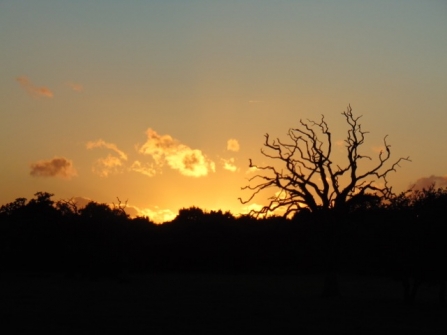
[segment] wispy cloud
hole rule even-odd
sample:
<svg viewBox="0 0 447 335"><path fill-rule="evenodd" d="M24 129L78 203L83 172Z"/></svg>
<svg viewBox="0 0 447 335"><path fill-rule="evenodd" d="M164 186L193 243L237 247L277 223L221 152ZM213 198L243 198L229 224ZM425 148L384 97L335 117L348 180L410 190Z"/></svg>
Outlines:
<svg viewBox="0 0 447 335"><path fill-rule="evenodd" d="M227 150L231 151L238 152L240 148L240 146L237 140L235 139L229 139L227 142Z"/></svg>
<svg viewBox="0 0 447 335"><path fill-rule="evenodd" d="M151 156L157 166L161 167L166 163L173 169L179 171L182 175L196 177L206 176L211 171L215 172L215 163L204 155L201 150L193 149L181 143L169 135L160 135L155 131L150 128L146 131L147 137L147 141L138 149L139 153Z"/></svg>
<svg viewBox="0 0 447 335"><path fill-rule="evenodd" d="M56 157L50 160L41 160L37 162L30 165L30 175L34 177L58 177L66 179L69 179L77 175L76 169L74 167L72 161L67 159L63 157Z"/></svg>
<svg viewBox="0 0 447 335"><path fill-rule="evenodd" d="M83 87L82 85L77 83L70 82L66 84L74 91L77 92L82 92L84 88Z"/></svg>
<svg viewBox="0 0 447 335"><path fill-rule="evenodd" d="M244 172L247 174L249 174L257 172L259 169L257 167L253 166L251 167L250 167Z"/></svg>
<svg viewBox="0 0 447 335"><path fill-rule="evenodd" d="M249 103L261 103L265 101L259 100L249 100Z"/></svg>
<svg viewBox="0 0 447 335"><path fill-rule="evenodd" d="M131 172L132 171L138 172L145 175L149 177L151 177L155 176L157 172L153 165L154 164L147 164L149 163L144 164L137 160L135 161L134 161L130 168Z"/></svg>
<svg viewBox="0 0 447 335"><path fill-rule="evenodd" d="M434 185L436 189L439 188L443 188L447 187L447 176L438 176L430 175L432 176L419 178L415 183L410 185L410 189L412 186L414 190L418 190L427 189L431 186Z"/></svg>
<svg viewBox="0 0 447 335"><path fill-rule="evenodd" d="M123 171L123 162L128 159L126 154L122 151L113 143L108 143L101 139L95 141L91 141L86 144L87 149L101 148L105 148L113 151L117 156L110 154L106 157L100 158L97 160L92 168L92 171L102 177L108 177L109 175L119 173Z"/></svg>
<svg viewBox="0 0 447 335"><path fill-rule="evenodd" d="M109 154L107 157L101 158L97 160L92 168L92 171L97 174L101 177L107 177L110 175L119 173L123 171L122 167L123 165L122 161L117 157Z"/></svg>
<svg viewBox="0 0 447 335"><path fill-rule="evenodd" d="M40 87L36 86L25 76L21 76L17 78L16 79L18 83L32 96L37 97L43 97L52 98L53 96L53 92L49 89L45 87Z"/></svg>
<svg viewBox="0 0 447 335"><path fill-rule="evenodd" d="M238 169L234 163L235 162L234 158L229 158L231 159L221 159L224 165L224 169L232 172L236 172Z"/></svg>
<svg viewBox="0 0 447 335"><path fill-rule="evenodd" d="M112 150L118 154L122 160L127 160L127 155L116 146L116 144L112 143L105 142L104 140L100 139L95 141L90 141L86 144L87 149L99 148L106 148Z"/></svg>

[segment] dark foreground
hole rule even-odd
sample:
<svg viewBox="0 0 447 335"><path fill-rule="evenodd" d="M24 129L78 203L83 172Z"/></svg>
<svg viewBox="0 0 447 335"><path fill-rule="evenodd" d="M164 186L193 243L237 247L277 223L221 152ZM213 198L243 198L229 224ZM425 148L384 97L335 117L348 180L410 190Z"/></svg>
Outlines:
<svg viewBox="0 0 447 335"><path fill-rule="evenodd" d="M261 333L272 334L371 334L420 333L445 334L447 330L447 310L438 307L437 287L423 286L413 307L402 305L402 290L400 284L387 279L344 276L339 277L343 298L328 300L320 298L322 278L318 276L219 275L197 274L166 274L130 276L130 283L121 284L111 279L100 279L94 282L86 279L66 279L59 275L3 274L0 279L0 301L3 329L9 329L8 334L19 333L34 333L39 330L68 334L133 333L168 334L251 334Z"/></svg>

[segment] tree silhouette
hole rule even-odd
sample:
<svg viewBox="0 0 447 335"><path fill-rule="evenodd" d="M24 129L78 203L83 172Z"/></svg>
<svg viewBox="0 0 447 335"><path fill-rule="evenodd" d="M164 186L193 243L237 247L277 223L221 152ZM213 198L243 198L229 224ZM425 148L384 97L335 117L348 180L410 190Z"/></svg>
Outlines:
<svg viewBox="0 0 447 335"><path fill-rule="evenodd" d="M37 216L43 220L51 219L58 215L57 210L54 205L54 201L51 198L55 195L47 192L38 192L34 194L35 198L30 200L27 205L27 214L31 217Z"/></svg>
<svg viewBox="0 0 447 335"><path fill-rule="evenodd" d="M363 130L359 121L361 116L355 117L352 112L352 108L348 106L346 111L342 113L348 126L347 136L344 142L346 150L347 163L340 165L333 162L332 158L334 142L331 133L323 115L319 122L300 120L301 127L288 129L289 142L285 142L279 139L271 140L269 134L265 135L264 148L260 150L264 156L280 164L261 166L254 164L250 158L248 166L262 172L249 179L250 184L241 189L253 192L246 200L239 198L243 205L251 201L262 191L273 188L278 191L261 210L251 212L256 216L263 216L282 209L285 216L291 215L305 208L313 213L324 226L325 240L325 267L327 272L324 295L329 296L338 294L335 272L335 242L336 226L342 222L350 203L355 203L356 198L365 199L365 195L373 195L382 199L389 199L393 195L392 188L388 185L387 177L390 172L395 171L401 161L409 161L409 157L402 157L388 165L391 155L390 146L387 142L387 135L383 139L384 149L379 152L376 163L370 163L366 169L361 169L359 164L366 160L373 161L371 157L360 152L361 147L364 143L367 132Z"/></svg>
<svg viewBox="0 0 447 335"><path fill-rule="evenodd" d="M178 214L175 220L180 222L187 223L191 223L191 224L203 222L204 220L205 214L204 212L201 208L193 206L189 208L184 208L180 209Z"/></svg>
<svg viewBox="0 0 447 335"><path fill-rule="evenodd" d="M393 242L398 252L393 255L397 262L393 266L402 269L400 276L404 287L404 301L409 304L413 303L419 288L424 282L432 282L440 285L439 299L442 305L446 306L446 294L447 268L445 264L447 253L447 247L445 240L447 233L447 227L445 223L445 210L447 206L447 189L436 189L433 185L426 189L409 192L402 194L389 205L399 216L400 220L406 212L408 218L398 233L399 237Z"/></svg>
<svg viewBox="0 0 447 335"><path fill-rule="evenodd" d="M55 206L62 216L67 217L71 217L79 215L79 209L77 204L72 198L67 200L62 199L56 202Z"/></svg>
<svg viewBox="0 0 447 335"><path fill-rule="evenodd" d="M112 209L108 204L102 203L98 203L94 201L90 201L84 208L80 210L81 217L90 219L95 220L107 221L108 220L114 220L122 218L127 218L127 215L122 207L118 206L114 206Z"/></svg>
<svg viewBox="0 0 447 335"><path fill-rule="evenodd" d="M250 181L261 179L261 182L253 186L249 185L242 188L253 191L251 196L246 200L239 199L244 204L248 203L261 191L271 187L277 188L280 192L270 199L269 205L263 207L257 214L264 214L284 207L286 215L308 207L313 213L322 209L343 208L350 199L362 196L366 193L372 193L383 198L389 198L392 194L392 190L387 181L387 175L397 167L402 160L409 161L409 157L402 157L385 169L385 165L391 156L390 145L386 142L386 135L383 140L384 148L378 155L378 163L373 167L361 172L358 164L363 160L373 160L370 156L360 154L359 149L364 143L365 135L369 132L363 131L359 122L360 117L353 117L352 108L348 106L347 111L342 113L349 127L345 141L346 152L348 161L345 166L335 165L331 159L333 144L332 135L323 115L320 122L311 121L305 122L300 120L301 128L289 128L288 136L292 141L288 144L278 139L271 141L269 134L264 135L266 139L264 145L270 153L261 149L261 153L267 157L280 162L285 169L278 170L274 165L260 166L253 164L251 158L249 167L264 171L270 172L270 175L256 174ZM316 129L325 137L326 143L319 139Z"/></svg>

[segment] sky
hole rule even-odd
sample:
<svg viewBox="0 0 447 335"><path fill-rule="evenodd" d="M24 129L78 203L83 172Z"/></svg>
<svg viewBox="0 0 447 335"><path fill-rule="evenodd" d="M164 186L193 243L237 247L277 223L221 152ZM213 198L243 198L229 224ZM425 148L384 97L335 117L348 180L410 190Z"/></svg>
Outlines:
<svg viewBox="0 0 447 335"><path fill-rule="evenodd" d="M249 167L249 159L262 166L272 162L260 153L266 132L273 138L287 139L287 129L298 127L300 120L318 120L324 115L336 143L345 140L347 128L342 113L350 103L355 116L360 116L363 129L369 131L362 151L375 159L385 136L391 145L392 159L409 156L412 162L404 162L388 179L396 192L429 185L447 186L447 45L447 2L443 0L367 1L332 0L261 1L190 1L42 0L38 1L0 0L0 157L0 205L20 197L31 198L38 191L54 193L54 199L89 199L105 203L126 201L132 214L145 215L157 222L169 221L183 208L194 206L207 210L229 210L235 215L267 203L267 198L276 191L271 189L244 206L237 198L249 198L250 192L240 190L254 173Z"/></svg>

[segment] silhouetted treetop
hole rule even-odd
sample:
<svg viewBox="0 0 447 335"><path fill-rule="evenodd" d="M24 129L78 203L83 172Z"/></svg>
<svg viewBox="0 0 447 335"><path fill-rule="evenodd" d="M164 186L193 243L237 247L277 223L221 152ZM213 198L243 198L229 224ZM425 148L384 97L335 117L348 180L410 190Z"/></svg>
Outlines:
<svg viewBox="0 0 447 335"><path fill-rule="evenodd" d="M87 218L93 220L108 220L122 218L127 220L128 216L121 208L111 208L108 204L102 203L98 203L94 201L90 201L85 207L80 210L80 214L82 218Z"/></svg>
<svg viewBox="0 0 447 335"><path fill-rule="evenodd" d="M300 120L300 127L288 129L288 142L278 139L272 140L269 134L265 135L264 148L260 150L264 156L273 160L276 165L259 166L253 163L251 158L249 166L256 169L260 172L249 180L254 183L241 188L252 192L248 199L244 200L240 199L243 204L250 202L260 192L269 189L274 189L278 191L273 197L269 198L270 202L259 211L255 211L254 214L261 215L281 209L288 215L307 207L313 212L333 208L343 209L348 202L354 203L354 198L359 198L369 194L384 199L390 198L393 193L387 179L388 174L396 169L402 161L409 161L409 157L401 157L388 165L391 155L390 146L387 142L387 135L383 139L383 149L378 154L373 165L362 169L362 161L374 161L369 155L361 152L361 148L365 141L365 137L368 132L364 131L359 121L361 117L355 117L352 112L352 108L349 106L342 114L348 126L347 135L344 141L346 152L347 161L344 165L338 164L332 160L334 142L331 133L323 115L320 121L306 121Z"/></svg>
<svg viewBox="0 0 447 335"><path fill-rule="evenodd" d="M11 216L24 209L25 208L27 199L25 198L18 198L12 202L1 206L0 209L0 215L2 215Z"/></svg>

